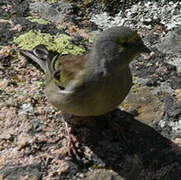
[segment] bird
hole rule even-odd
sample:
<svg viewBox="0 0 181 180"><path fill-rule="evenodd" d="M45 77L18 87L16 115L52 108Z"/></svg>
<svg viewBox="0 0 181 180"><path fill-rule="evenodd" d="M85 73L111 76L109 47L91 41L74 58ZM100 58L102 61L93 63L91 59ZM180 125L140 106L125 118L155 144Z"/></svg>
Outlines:
<svg viewBox="0 0 181 180"><path fill-rule="evenodd" d="M116 109L126 97L132 85L132 75L128 64L138 55L141 53L151 53L150 49L146 46L138 33L126 26L118 26L116 27L112 27L101 32L97 35L92 46L92 49L82 55L70 55L72 54L62 55L57 52L48 50L45 45L41 44L35 47L32 51L20 49L20 54L35 62L45 74L45 92L48 102L50 103L58 109L65 113L78 116L96 116L103 115Z"/></svg>
<svg viewBox="0 0 181 180"><path fill-rule="evenodd" d="M49 102L63 112L79 116L98 116L109 112L117 108L127 95L132 85L132 76L130 71L129 64L137 54L144 53L150 53L150 50L146 47L141 38L136 31L124 26L113 27L101 32L96 38L90 51L83 55L62 55L53 51L48 51L46 47L41 44L35 47L32 51L20 49L21 54L37 63L44 72L46 77L45 93Z"/></svg>

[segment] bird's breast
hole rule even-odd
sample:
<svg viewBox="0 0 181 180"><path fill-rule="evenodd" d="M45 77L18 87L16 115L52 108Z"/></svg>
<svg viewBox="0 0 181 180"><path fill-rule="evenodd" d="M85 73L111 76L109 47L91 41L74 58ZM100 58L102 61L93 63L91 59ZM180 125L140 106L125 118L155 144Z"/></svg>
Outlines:
<svg viewBox="0 0 181 180"><path fill-rule="evenodd" d="M46 95L49 102L62 111L72 114L82 116L95 116L99 115L104 114L115 109L124 99L129 91L132 83L132 77L129 68L122 69L122 71L114 73L108 76L94 80L89 83L83 82L86 84L81 84L80 87L70 90L71 89L60 90L52 81L48 84L45 90Z"/></svg>

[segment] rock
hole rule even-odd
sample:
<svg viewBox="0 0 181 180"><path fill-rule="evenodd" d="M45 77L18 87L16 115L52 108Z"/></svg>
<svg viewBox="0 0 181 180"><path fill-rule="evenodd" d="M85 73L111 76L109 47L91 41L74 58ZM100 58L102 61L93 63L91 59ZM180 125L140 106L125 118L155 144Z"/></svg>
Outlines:
<svg viewBox="0 0 181 180"><path fill-rule="evenodd" d="M163 113L164 106L163 102L162 102L158 99L157 95L153 94L155 93L154 89L147 87L139 87L138 85L134 85L132 88L132 89L125 100L124 102L123 100L122 106L125 110L131 113L135 110L137 110L138 115L135 117L141 121L147 124L151 124L150 123L158 120L162 117Z"/></svg>
<svg viewBox="0 0 181 180"><path fill-rule="evenodd" d="M166 53L170 53L176 55L181 55L181 27L177 27L177 28L173 30L168 32L161 40L161 43L157 45L158 49L163 52Z"/></svg>
<svg viewBox="0 0 181 180"><path fill-rule="evenodd" d="M30 4L30 9L35 12L38 12L41 17L55 23L61 23L63 20L65 16L65 15L69 14L72 10L71 6L69 4L62 1L59 1L59 2L55 4L51 4L44 2L40 2L36 1L38 2L34 2Z"/></svg>
<svg viewBox="0 0 181 180"><path fill-rule="evenodd" d="M24 166L14 165L7 165L0 169L0 174L3 179L8 180L16 180L20 179L19 180L23 178L24 177L28 178L28 180L32 180L35 179L40 180L42 176L41 167L41 165L37 164L38 165L33 164L31 165Z"/></svg>
<svg viewBox="0 0 181 180"><path fill-rule="evenodd" d="M125 178L121 177L122 176L118 174L112 170L100 169L96 169L98 170L94 169L96 170L91 171L86 174L86 176L85 180L97 180L95 179L100 180L125 180Z"/></svg>
<svg viewBox="0 0 181 180"><path fill-rule="evenodd" d="M34 115L34 109L32 105L33 104L27 103L26 103L22 105L21 108L18 113L20 115Z"/></svg>
<svg viewBox="0 0 181 180"><path fill-rule="evenodd" d="M180 76L172 78L171 85L171 86L174 90L177 89L181 89L181 77Z"/></svg>
<svg viewBox="0 0 181 180"><path fill-rule="evenodd" d="M181 137L181 103L178 102L176 97L168 96L167 98L166 96L165 103L164 112L163 116L160 121L155 124L157 130L158 130L158 128L162 135L167 136L165 137L175 139L177 137Z"/></svg>

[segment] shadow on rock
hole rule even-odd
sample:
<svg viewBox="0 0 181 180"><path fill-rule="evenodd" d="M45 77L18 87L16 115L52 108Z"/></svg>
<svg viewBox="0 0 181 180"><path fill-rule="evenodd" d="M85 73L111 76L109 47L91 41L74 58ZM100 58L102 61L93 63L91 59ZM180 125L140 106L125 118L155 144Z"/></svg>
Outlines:
<svg viewBox="0 0 181 180"><path fill-rule="evenodd" d="M107 115L96 118L96 124L95 122L85 129L80 127L75 129L74 133L83 145L89 149L93 152L90 156L86 157L89 159L87 165L93 167L93 171L87 173L87 179L100 179L108 177L114 177L113 179L139 180L141 179L150 180L154 179L171 180L175 180L180 179L181 175L181 152L179 147L174 146L169 139L167 139L154 130L153 128L140 122L127 112L117 110Z"/></svg>

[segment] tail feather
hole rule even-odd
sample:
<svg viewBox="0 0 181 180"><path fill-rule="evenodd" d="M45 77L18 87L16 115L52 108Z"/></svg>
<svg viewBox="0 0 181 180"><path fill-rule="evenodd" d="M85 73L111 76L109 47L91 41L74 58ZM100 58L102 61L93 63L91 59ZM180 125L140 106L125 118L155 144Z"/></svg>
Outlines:
<svg viewBox="0 0 181 180"><path fill-rule="evenodd" d="M32 64L37 67L36 65L40 65L38 66L40 67L42 71L46 73L47 71L47 64L49 60L49 53L47 49L44 45L39 45L35 47L32 51L26 50L20 50L20 54L21 54L29 59ZM34 62L37 64L32 63Z"/></svg>

